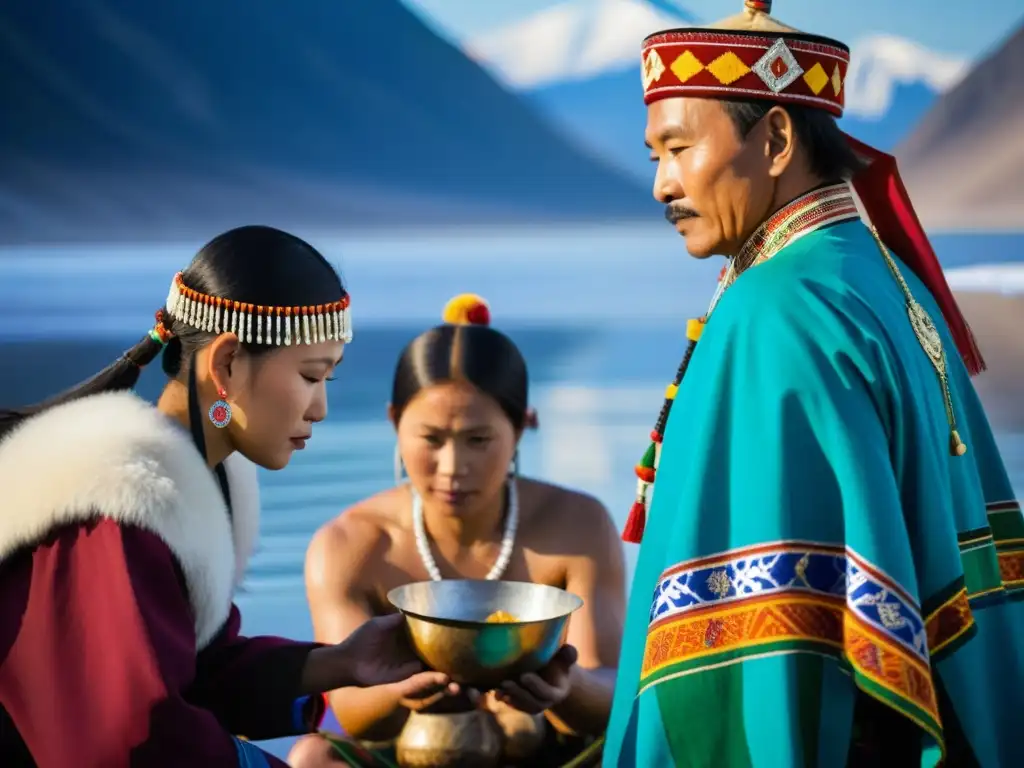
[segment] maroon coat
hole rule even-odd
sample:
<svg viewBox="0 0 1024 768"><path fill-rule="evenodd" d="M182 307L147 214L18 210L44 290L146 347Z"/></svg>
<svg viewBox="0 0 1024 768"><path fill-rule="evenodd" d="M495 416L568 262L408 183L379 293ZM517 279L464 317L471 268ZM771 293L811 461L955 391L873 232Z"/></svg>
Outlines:
<svg viewBox="0 0 1024 768"><path fill-rule="evenodd" d="M255 482L254 473L230 472L234 526L211 474L185 436L169 426L152 408L129 395L95 397L35 418L0 445L0 640L0 701L17 733L0 733L0 765L11 765L20 740L41 768L117 768L124 767L285 765L259 750L265 763L242 754L257 748L236 736L262 739L306 733L315 728L324 710L323 699L300 696L299 682L304 661L314 645L269 637L247 638L239 636L240 616L230 597L255 531L245 500L255 498L239 481ZM49 476L34 475L43 456L51 468ZM96 435L101 423L113 434Z"/></svg>

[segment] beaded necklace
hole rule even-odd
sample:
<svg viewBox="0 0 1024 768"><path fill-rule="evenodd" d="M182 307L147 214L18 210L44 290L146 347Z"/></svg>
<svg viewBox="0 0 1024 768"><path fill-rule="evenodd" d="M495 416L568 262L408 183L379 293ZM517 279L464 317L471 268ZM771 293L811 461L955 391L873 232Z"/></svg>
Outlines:
<svg viewBox="0 0 1024 768"><path fill-rule="evenodd" d="M507 507L504 529L498 556L494 565L485 577L485 580L501 580L510 562L514 549L519 517L519 509L516 479L511 477L507 486ZM425 524L423 504L422 499L415 489L411 489L413 526L416 545L422 563L433 581L441 581L443 577L430 548L430 544Z"/></svg>

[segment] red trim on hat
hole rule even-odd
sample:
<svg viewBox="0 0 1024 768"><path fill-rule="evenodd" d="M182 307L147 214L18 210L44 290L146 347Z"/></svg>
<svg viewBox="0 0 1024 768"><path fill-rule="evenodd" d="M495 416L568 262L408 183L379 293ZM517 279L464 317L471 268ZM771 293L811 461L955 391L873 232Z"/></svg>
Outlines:
<svg viewBox="0 0 1024 768"><path fill-rule="evenodd" d="M849 50L840 44L812 36L781 34L776 36L702 30L677 30L654 35L643 41L642 68L646 105L663 98L680 97L715 98L762 98L784 103L803 104L823 109L838 117L842 115L845 97L845 81L849 63ZM781 39L802 72L783 88L776 92L752 69ZM774 75L783 76L789 68L779 56L771 62ZM817 94L808 81L810 72L817 74ZM656 63L647 61L653 55L657 57ZM672 66L677 62L681 65L675 71ZM838 93L834 81L839 83Z"/></svg>

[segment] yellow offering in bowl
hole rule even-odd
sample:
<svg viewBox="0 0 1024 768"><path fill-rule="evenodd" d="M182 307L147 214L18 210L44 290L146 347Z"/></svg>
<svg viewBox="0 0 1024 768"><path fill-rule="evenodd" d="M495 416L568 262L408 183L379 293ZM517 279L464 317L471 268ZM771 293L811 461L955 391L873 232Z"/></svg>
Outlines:
<svg viewBox="0 0 1024 768"><path fill-rule="evenodd" d="M497 610L492 613L485 619L485 623L496 623L500 624L511 623L516 623L520 620L513 615L503 610Z"/></svg>

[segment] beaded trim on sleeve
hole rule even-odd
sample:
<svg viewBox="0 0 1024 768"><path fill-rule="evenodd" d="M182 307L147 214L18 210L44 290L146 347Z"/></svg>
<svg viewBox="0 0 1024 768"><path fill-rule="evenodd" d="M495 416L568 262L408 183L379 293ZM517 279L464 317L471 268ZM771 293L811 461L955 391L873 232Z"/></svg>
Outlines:
<svg viewBox="0 0 1024 768"><path fill-rule="evenodd" d="M345 293L338 301L327 304L288 307L256 305L207 295L185 286L180 271L172 281L166 304L168 315L178 322L208 333L235 333L242 342L280 346L321 343L327 341L342 341L348 344L352 338L349 295Z"/></svg>

